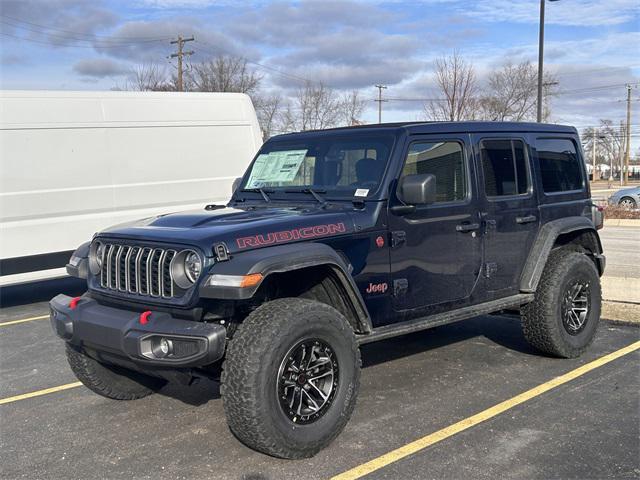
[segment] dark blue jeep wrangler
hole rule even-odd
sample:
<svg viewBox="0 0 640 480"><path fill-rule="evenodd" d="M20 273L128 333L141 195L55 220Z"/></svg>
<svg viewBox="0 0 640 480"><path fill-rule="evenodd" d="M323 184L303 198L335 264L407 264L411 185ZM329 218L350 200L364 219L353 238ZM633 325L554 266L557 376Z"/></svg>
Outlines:
<svg viewBox="0 0 640 480"><path fill-rule="evenodd" d="M78 299L59 295L51 301L51 319L54 331L66 341L69 363L79 379L97 394L124 401L149 395L171 379L188 384L196 377L221 375L221 392L230 429L246 445L276 457L295 458L312 456L338 436L354 409L359 383L359 345L503 310L520 311L525 339L542 352L561 357L578 357L592 341L601 315L601 277L605 263L597 230L602 224L601 214L592 204L579 138L575 128L543 124L474 122L391 124L279 135L265 143L242 179L238 179L229 205L150 218L104 230L76 250L67 267L68 273L87 280L88 292Z"/></svg>

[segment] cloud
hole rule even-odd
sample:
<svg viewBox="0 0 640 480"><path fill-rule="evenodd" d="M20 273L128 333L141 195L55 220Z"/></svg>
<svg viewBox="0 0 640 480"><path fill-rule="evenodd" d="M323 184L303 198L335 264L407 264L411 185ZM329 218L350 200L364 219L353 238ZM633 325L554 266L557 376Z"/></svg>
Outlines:
<svg viewBox="0 0 640 480"><path fill-rule="evenodd" d="M84 59L77 62L72 68L74 72L84 77L99 78L111 77L129 74L132 69L124 64L116 62L107 58L94 58L92 59Z"/></svg>
<svg viewBox="0 0 640 480"><path fill-rule="evenodd" d="M11 66L26 65L30 62L22 55L6 53L3 53L1 58L0 63L5 66Z"/></svg>
<svg viewBox="0 0 640 480"><path fill-rule="evenodd" d="M70 45L90 41L100 31L113 26L117 23L118 17L114 12L100 6L100 2L90 2L79 0L49 0L45 2L37 0L2 0L2 31L14 35L58 46Z"/></svg>
<svg viewBox="0 0 640 480"><path fill-rule="evenodd" d="M622 24L632 21L640 11L640 5L637 0L568 0L547 5L545 23L549 24L569 26L609 26ZM539 23L539 10L538 3L530 0L478 0L466 5L460 10L469 16L491 22L508 22L534 24Z"/></svg>

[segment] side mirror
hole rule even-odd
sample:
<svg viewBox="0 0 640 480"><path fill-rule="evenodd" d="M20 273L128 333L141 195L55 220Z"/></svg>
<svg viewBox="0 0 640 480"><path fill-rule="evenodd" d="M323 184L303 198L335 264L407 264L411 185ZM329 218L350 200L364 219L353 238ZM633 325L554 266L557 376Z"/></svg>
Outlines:
<svg viewBox="0 0 640 480"><path fill-rule="evenodd" d="M422 205L434 203L436 199L436 177L432 174L416 174L412 175L408 175L402 178L398 188L398 197L404 202L409 205Z"/></svg>
<svg viewBox="0 0 640 480"><path fill-rule="evenodd" d="M242 177L239 177L235 179L232 184L231 194L233 195L238 188L240 184L242 181Z"/></svg>

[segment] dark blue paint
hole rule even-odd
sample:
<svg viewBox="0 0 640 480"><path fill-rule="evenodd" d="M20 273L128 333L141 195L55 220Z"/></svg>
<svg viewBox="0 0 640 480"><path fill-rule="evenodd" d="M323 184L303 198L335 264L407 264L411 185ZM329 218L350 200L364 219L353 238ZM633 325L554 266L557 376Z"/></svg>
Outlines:
<svg viewBox="0 0 640 480"><path fill-rule="evenodd" d="M387 172L377 193L362 204L353 204L350 200L330 202L323 206L307 194L287 193L287 198L266 203L259 193L245 193L232 199L227 208L209 211L203 210L170 214L113 227L98 235L127 241L192 246L211 259L213 244L224 242L233 256L242 254L237 245L237 238L311 226L340 223L345 225L346 232L311 241L323 242L342 254L352 266L352 275L369 311L374 326L482 302L516 293L524 262L540 227L551 220L571 216L589 216L590 194L587 183L580 192L549 195L542 193L538 172L535 145L538 136L570 138L580 145L576 130L571 127L544 124L465 122L386 125L357 128L396 136ZM395 215L388 209L401 203L394 192L410 141L455 139L463 144L467 164L470 194L466 200L455 204L418 207L415 212L404 216ZM496 201L485 198L479 156L479 141L483 138L511 138L520 138L527 144L532 190L527 196ZM289 141L309 135L349 135L352 129L289 134L273 138L269 142ZM476 233L456 231L457 224L480 222L481 227ZM395 248L391 248L392 232L405 231L406 241ZM408 279L408 289L401 295L394 295L394 281ZM497 264L498 274L489 279L483 273L487 262ZM537 221L523 225L516 224L515 218L535 214ZM366 293L371 284L388 286L386 292ZM199 300L190 295L181 306L192 306ZM385 240L382 248L375 244L380 235Z"/></svg>

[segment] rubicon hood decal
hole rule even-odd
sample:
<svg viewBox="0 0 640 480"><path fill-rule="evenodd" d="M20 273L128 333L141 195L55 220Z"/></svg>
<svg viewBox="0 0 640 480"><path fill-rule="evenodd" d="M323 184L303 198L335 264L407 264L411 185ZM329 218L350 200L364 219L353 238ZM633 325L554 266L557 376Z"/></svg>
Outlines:
<svg viewBox="0 0 640 480"><path fill-rule="evenodd" d="M342 221L337 223L323 224L299 228L249 236L240 237L236 239L237 249L242 249L282 243L303 239L310 239L329 236L346 232L346 227Z"/></svg>
<svg viewBox="0 0 640 480"><path fill-rule="evenodd" d="M306 208L281 207L252 209L229 208L212 211L190 211L170 214L140 222L134 222L113 227L103 231L98 235L109 238L121 238L134 240L138 242L157 242L198 246L204 253L209 253L216 243L226 243L230 253L273 246L278 244L317 240L350 234L355 231L354 215L349 208L338 205L327 208L321 208L314 205Z"/></svg>

